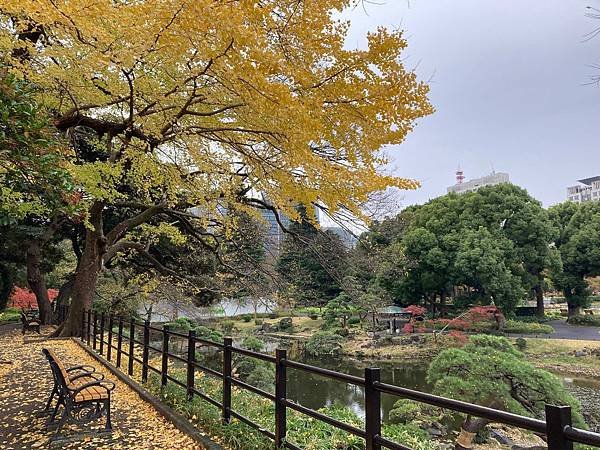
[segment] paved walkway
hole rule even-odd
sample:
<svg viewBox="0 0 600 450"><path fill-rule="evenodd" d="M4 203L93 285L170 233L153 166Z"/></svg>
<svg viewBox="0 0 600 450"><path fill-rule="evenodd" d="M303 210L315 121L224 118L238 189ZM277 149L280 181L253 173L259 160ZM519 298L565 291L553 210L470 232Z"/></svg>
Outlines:
<svg viewBox="0 0 600 450"><path fill-rule="evenodd" d="M200 449L199 445L182 433L123 383L119 381L108 371L71 340L38 340L32 335L28 334L25 341L19 332L14 331L0 333L0 449L20 450L41 448L82 449ZM93 365L109 380L115 382L117 388L113 391L112 408L112 421L114 430L112 434L97 435L92 433L81 434L82 429L74 425L65 428L66 441L50 444L49 439L53 432L45 428L46 418L36 418L34 414L42 409L52 386L51 372L48 364L41 352L44 347L53 349L58 355L66 361L66 365L87 364ZM103 428L104 418L94 423L96 428Z"/></svg>
<svg viewBox="0 0 600 450"><path fill-rule="evenodd" d="M548 336L549 338L558 339L589 340L596 340L600 341L600 327L587 326L571 325L562 320L555 320L548 323L554 328L555 332Z"/></svg>

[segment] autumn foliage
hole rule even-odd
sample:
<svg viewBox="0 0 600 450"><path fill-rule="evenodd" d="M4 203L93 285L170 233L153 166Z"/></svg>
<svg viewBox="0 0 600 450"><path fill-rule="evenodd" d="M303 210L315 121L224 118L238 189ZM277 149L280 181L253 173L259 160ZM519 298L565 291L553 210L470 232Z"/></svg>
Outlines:
<svg viewBox="0 0 600 450"><path fill-rule="evenodd" d="M32 291L16 286L13 290L9 299L9 306L14 307L22 309L37 309L38 307L35 295ZM48 295L50 302L53 302L56 298L58 294L58 290L54 289L48 289Z"/></svg>
<svg viewBox="0 0 600 450"><path fill-rule="evenodd" d="M504 321L504 317L500 309L495 306L476 306L469 309L465 314L452 319L440 318L433 320L426 321L426 325L431 328L438 329L446 327L451 330L472 331L479 331L492 325L500 323Z"/></svg>

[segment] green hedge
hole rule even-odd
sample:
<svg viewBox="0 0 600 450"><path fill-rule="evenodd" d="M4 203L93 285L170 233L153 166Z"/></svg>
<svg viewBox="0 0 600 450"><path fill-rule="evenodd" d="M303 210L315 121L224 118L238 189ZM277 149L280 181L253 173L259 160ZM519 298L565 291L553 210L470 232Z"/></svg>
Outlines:
<svg viewBox="0 0 600 450"><path fill-rule="evenodd" d="M574 325L596 326L600 327L600 315L577 315L568 319L568 323Z"/></svg>
<svg viewBox="0 0 600 450"><path fill-rule="evenodd" d="M554 329L550 325L534 322L528 322L513 320L507 320L505 327L501 330L505 333L528 334L549 334L553 333Z"/></svg>

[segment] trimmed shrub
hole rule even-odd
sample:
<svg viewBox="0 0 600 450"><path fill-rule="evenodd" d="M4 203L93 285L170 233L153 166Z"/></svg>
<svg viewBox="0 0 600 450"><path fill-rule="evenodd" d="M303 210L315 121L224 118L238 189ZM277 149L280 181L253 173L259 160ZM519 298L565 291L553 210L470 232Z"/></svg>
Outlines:
<svg viewBox="0 0 600 450"><path fill-rule="evenodd" d="M251 321L252 320L252 316L250 314L246 314L242 316L242 320L247 323Z"/></svg>
<svg viewBox="0 0 600 450"><path fill-rule="evenodd" d="M360 324L361 321L359 317L350 317L347 322L349 326L350 325L355 325Z"/></svg>
<svg viewBox="0 0 600 450"><path fill-rule="evenodd" d="M550 325L533 322L526 322L514 320L507 320L505 325L502 331L506 333L533 334L549 334L553 333L554 329Z"/></svg>
<svg viewBox="0 0 600 450"><path fill-rule="evenodd" d="M322 331L316 333L310 337L306 344L305 349L306 353L313 356L336 355L340 353L344 339L344 338L334 333L326 331Z"/></svg>
<svg viewBox="0 0 600 450"><path fill-rule="evenodd" d="M235 325L235 324L233 321L229 320L222 320L220 324L221 328L223 331L223 332L227 334L232 332Z"/></svg>
<svg viewBox="0 0 600 450"><path fill-rule="evenodd" d="M520 337L516 339L515 344L517 348L521 351L523 351L525 350L527 346L527 342L524 338Z"/></svg>
<svg viewBox="0 0 600 450"><path fill-rule="evenodd" d="M262 341L258 338L250 335L245 337L242 342L242 346L246 349L253 351L259 352L263 350L264 350L264 342Z"/></svg>
<svg viewBox="0 0 600 450"><path fill-rule="evenodd" d="M319 316L319 315L315 313L311 313L309 316L310 319L313 320L318 320Z"/></svg>
<svg viewBox="0 0 600 450"><path fill-rule="evenodd" d="M600 327L600 316L586 315L577 315L568 319L568 323L573 325L596 326Z"/></svg>
<svg viewBox="0 0 600 450"><path fill-rule="evenodd" d="M284 317L286 318L282 318L277 324L277 327L278 331L289 332L293 331L293 323L292 318L288 317Z"/></svg>

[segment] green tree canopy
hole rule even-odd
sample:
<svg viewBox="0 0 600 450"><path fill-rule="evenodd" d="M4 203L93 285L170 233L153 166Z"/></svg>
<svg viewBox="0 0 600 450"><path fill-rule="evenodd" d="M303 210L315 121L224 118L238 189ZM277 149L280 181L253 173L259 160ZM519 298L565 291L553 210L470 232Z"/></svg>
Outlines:
<svg viewBox="0 0 600 450"><path fill-rule="evenodd" d="M590 202L579 205L571 202L566 202L550 209L550 214L554 222L560 228L560 235L556 242L562 261L562 272L554 272L554 284L563 291L569 307L569 316L577 314L582 306L588 306L591 291L585 278L600 275L600 202Z"/></svg>

